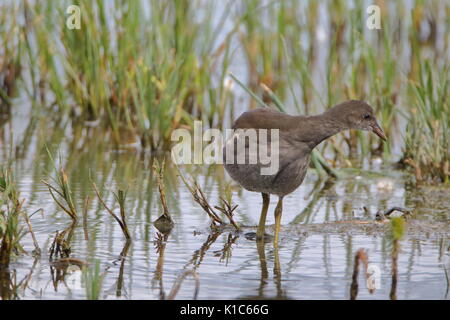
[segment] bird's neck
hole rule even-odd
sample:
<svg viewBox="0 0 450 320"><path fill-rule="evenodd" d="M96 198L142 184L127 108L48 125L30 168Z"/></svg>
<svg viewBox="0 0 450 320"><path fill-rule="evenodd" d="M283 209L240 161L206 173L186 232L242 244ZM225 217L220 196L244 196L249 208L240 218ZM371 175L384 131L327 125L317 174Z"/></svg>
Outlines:
<svg viewBox="0 0 450 320"><path fill-rule="evenodd" d="M346 125L341 121L339 121L340 117L339 116L326 112L325 113L318 115L311 116L307 117L308 121L307 121L309 129L308 132L312 133L310 137L308 137L310 147L312 149L323 141L340 132L347 129Z"/></svg>

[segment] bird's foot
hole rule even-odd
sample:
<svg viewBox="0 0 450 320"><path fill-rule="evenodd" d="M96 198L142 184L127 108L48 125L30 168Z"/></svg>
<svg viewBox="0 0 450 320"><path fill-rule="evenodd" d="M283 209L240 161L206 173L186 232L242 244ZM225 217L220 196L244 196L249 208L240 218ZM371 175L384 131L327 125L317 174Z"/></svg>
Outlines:
<svg viewBox="0 0 450 320"><path fill-rule="evenodd" d="M258 241L260 240L265 242L266 243L271 242L273 238L273 236L268 234L264 234L261 240L258 236L256 232L247 232L249 233L245 233L244 235L247 240L256 241L254 240Z"/></svg>

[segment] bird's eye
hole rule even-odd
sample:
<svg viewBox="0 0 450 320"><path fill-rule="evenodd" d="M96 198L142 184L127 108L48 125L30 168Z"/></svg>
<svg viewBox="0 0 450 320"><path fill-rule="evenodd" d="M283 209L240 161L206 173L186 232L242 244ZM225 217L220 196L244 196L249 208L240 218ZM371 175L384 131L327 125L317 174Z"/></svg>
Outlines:
<svg viewBox="0 0 450 320"><path fill-rule="evenodd" d="M370 118L370 114L366 114L362 116L364 117L362 118L366 119L369 119Z"/></svg>

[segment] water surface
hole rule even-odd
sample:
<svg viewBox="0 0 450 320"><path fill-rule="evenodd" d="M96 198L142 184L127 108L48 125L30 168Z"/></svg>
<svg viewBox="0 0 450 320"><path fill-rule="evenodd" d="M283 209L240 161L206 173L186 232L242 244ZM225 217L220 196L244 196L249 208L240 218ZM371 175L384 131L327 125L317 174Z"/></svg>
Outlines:
<svg viewBox="0 0 450 320"><path fill-rule="evenodd" d="M168 161L165 179L169 209L175 221L175 226L169 234L161 234L152 224L162 213L155 179L151 170L153 159L132 149L117 150L99 145L95 148L67 152L67 157L62 157L79 209L88 194L92 198L88 213L88 232L89 240L85 240L81 221L75 229L72 240L70 257L85 261L92 267L99 260L104 277L102 299L157 299L166 298L177 278L187 270L195 270L200 280L199 299L251 299L255 298L306 299L349 299L355 253L360 247L367 250L370 262L381 269L381 287L372 294L368 292L363 275L359 277L359 299L389 299L392 295L392 245L389 235L389 224L378 224L374 222L376 211L398 206L414 209L414 216L408 220L405 237L400 241L400 252L398 258L398 280L394 296L398 299L448 299L448 289L445 270L449 268L449 231L448 214L450 205L448 189L441 187L409 187L405 174L389 168L376 168L378 173L350 171L344 178L334 181L321 181L312 169L301 187L285 198L279 251L274 250L272 243L257 246L255 242L247 239L243 234L253 231L259 217L261 202L260 194L245 191L231 182L220 166L182 166L184 174L196 177L211 203L216 205L226 189L231 187L234 204L238 204L236 219L244 228L240 234L231 228L221 233L213 233L209 228L209 219L177 176L175 167ZM16 274L17 281L25 279L17 291L19 299L84 299L86 295L81 279L82 271L75 265L58 270L49 261L48 249L56 233L70 226L69 217L56 206L42 180L47 180L52 170L47 154L42 150L15 162L18 183L28 214L42 207L43 213L35 213L31 220L38 241L43 252L40 258L32 258L33 242L28 234L23 241L25 248L30 254L20 256L11 266L11 272ZM124 259L119 258L126 242L118 225L98 202L91 186L91 179L95 181L109 206L118 210L111 193L119 188L128 189L126 208L128 222L133 240ZM195 281L188 275L176 297L188 299L193 297ZM272 234L273 214L269 213L267 232ZM277 200L272 196L270 211L274 209ZM281 271L275 268L275 261L280 261ZM363 220L371 223L360 224ZM354 221L341 223L335 221Z"/></svg>

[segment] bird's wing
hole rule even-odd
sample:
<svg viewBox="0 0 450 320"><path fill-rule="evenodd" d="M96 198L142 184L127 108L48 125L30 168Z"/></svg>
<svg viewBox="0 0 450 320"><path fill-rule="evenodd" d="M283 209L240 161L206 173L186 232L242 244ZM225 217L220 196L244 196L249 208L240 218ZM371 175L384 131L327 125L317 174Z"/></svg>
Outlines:
<svg viewBox="0 0 450 320"><path fill-rule="evenodd" d="M250 128L259 129L271 129L288 130L295 127L296 124L295 117L275 110L270 108L259 108L249 111L245 112L234 122L233 129L246 129Z"/></svg>

